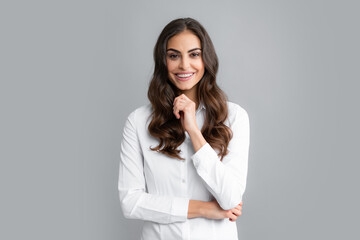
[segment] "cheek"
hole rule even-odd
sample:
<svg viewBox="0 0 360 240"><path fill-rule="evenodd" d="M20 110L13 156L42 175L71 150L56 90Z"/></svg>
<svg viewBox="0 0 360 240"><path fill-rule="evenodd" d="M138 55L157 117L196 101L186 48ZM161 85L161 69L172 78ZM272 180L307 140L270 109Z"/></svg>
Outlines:
<svg viewBox="0 0 360 240"><path fill-rule="evenodd" d="M197 69L201 72L203 72L205 68L204 69L204 65L202 61L200 61L197 65Z"/></svg>
<svg viewBox="0 0 360 240"><path fill-rule="evenodd" d="M198 69L204 68L204 64L202 58L199 58L201 59L196 59L198 60L194 61L194 66L195 64Z"/></svg>
<svg viewBox="0 0 360 240"><path fill-rule="evenodd" d="M167 69L170 74L176 67L173 61L167 61Z"/></svg>
<svg viewBox="0 0 360 240"><path fill-rule="evenodd" d="M198 76L200 80L204 75L205 71L205 69L204 65L202 61L200 61L197 66L197 69L199 74Z"/></svg>

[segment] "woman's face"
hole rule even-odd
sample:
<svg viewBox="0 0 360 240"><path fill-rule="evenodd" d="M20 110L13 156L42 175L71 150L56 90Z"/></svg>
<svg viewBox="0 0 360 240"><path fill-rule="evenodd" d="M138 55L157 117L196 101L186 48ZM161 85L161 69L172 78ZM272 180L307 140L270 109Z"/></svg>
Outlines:
<svg viewBox="0 0 360 240"><path fill-rule="evenodd" d="M205 71L203 62L202 57L202 52L200 39L193 33L188 30L186 30L176 35L175 35L168 40L166 57L167 61L168 77L171 82L179 89L185 93L189 93L192 95L196 93L196 88L193 86L196 86L203 76Z"/></svg>

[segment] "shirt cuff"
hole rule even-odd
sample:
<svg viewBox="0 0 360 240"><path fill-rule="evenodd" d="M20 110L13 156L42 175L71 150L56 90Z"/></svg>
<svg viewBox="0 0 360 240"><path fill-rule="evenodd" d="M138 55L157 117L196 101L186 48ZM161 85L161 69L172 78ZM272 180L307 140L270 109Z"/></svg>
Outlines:
<svg viewBox="0 0 360 240"><path fill-rule="evenodd" d="M193 161L195 168L198 169L205 168L204 164L205 164L212 160L210 159L218 160L218 156L214 149L211 147L209 143L207 143L201 147L196 153L191 156L191 158Z"/></svg>
<svg viewBox="0 0 360 240"><path fill-rule="evenodd" d="M172 202L171 215L171 222L176 222L178 221L183 222L187 220L188 212L189 200L191 200L187 198L183 198L175 197Z"/></svg>

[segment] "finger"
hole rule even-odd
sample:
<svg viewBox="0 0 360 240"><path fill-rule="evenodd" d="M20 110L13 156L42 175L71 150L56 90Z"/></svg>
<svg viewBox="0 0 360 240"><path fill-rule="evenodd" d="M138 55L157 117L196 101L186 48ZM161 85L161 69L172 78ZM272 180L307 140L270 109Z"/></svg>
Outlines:
<svg viewBox="0 0 360 240"><path fill-rule="evenodd" d="M174 114L177 119L181 118L180 117L179 111L177 106L174 106L173 111Z"/></svg>
<svg viewBox="0 0 360 240"><path fill-rule="evenodd" d="M231 221L236 221L238 217L234 214L231 214L230 217Z"/></svg>
<svg viewBox="0 0 360 240"><path fill-rule="evenodd" d="M235 208L241 211L242 210L242 206L240 205L236 206Z"/></svg>
<svg viewBox="0 0 360 240"><path fill-rule="evenodd" d="M173 103L174 106L179 100L183 100L182 95L177 96L174 100Z"/></svg>
<svg viewBox="0 0 360 240"><path fill-rule="evenodd" d="M185 103L185 100L181 99L178 99L176 103L176 104L180 105Z"/></svg>
<svg viewBox="0 0 360 240"><path fill-rule="evenodd" d="M241 205L243 205L243 201L241 201L239 205L243 206Z"/></svg>
<svg viewBox="0 0 360 240"><path fill-rule="evenodd" d="M232 210L232 213L237 216L240 216L241 215L241 211L235 208L235 209Z"/></svg>
<svg viewBox="0 0 360 240"><path fill-rule="evenodd" d="M173 106L178 106L179 104L184 102L185 101L179 98L175 98L174 103L173 101Z"/></svg>
<svg viewBox="0 0 360 240"><path fill-rule="evenodd" d="M174 100L175 103L177 101L183 99L183 97L184 96L181 95L177 96Z"/></svg>
<svg viewBox="0 0 360 240"><path fill-rule="evenodd" d="M240 206L238 206L232 209L237 209L238 211L242 211L242 207Z"/></svg>
<svg viewBox="0 0 360 240"><path fill-rule="evenodd" d="M226 217L233 219L231 220L236 220L237 216L233 213L233 209L229 210L227 210L226 215Z"/></svg>
<svg viewBox="0 0 360 240"><path fill-rule="evenodd" d="M181 118L181 114L179 113L183 112L184 106L183 108L183 104L179 101L178 101L175 107L176 109L176 111L178 118Z"/></svg>
<svg viewBox="0 0 360 240"><path fill-rule="evenodd" d="M178 99L178 97L176 97L173 102L173 106L175 106Z"/></svg>

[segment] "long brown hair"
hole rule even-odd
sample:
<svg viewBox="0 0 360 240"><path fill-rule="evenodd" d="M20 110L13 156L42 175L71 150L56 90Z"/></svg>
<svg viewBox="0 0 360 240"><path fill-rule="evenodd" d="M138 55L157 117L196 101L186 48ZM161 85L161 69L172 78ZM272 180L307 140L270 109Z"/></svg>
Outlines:
<svg viewBox="0 0 360 240"><path fill-rule="evenodd" d="M202 102L206 109L206 114L204 124L201 131L206 141L214 148L219 150L218 156L221 156L221 161L228 152L227 147L233 135L231 129L224 124L228 115L227 100L227 96L218 86L216 82L216 76L218 69L218 58L211 40L205 29L197 20L190 18L180 18L172 21L166 25L159 36L154 49L153 55L155 63L153 76L148 89L148 97L152 105L152 113L150 116L152 119L148 127L149 133L154 137L159 139L159 146L152 148L150 147L151 150L160 152L170 157L185 160L179 156L180 150L176 149L185 141L185 131L180 122L173 113L173 102L175 98L181 94L180 90L168 79L168 73L166 59L166 46L169 39L173 36L186 30L190 30L200 39L202 50L202 57L205 69L202 79L198 82L197 93L198 103Z"/></svg>

